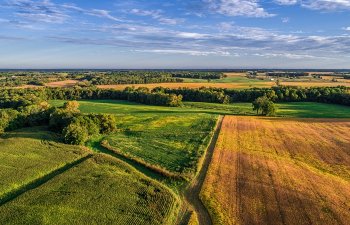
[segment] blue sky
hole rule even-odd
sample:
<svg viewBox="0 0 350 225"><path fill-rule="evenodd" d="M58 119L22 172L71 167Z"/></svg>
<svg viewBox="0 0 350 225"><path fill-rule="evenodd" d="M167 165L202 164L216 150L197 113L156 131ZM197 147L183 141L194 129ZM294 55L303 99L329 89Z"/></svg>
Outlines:
<svg viewBox="0 0 350 225"><path fill-rule="evenodd" d="M0 68L163 68L314 68L350 68L350 0L200 0L86 0L0 0Z"/></svg>

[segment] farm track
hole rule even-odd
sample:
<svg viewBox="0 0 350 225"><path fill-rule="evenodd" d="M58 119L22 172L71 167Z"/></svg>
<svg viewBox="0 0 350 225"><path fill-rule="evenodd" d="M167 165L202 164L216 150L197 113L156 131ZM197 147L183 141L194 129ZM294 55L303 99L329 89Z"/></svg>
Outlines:
<svg viewBox="0 0 350 225"><path fill-rule="evenodd" d="M212 225L212 220L210 216L209 212L205 206L200 198L200 193L211 161L219 134L221 129L224 117L220 115L218 122L211 140L206 152L203 162L202 166L198 174L189 186L185 192L184 197L186 202L191 205L193 209L196 213L198 217L199 225Z"/></svg>
<svg viewBox="0 0 350 225"><path fill-rule="evenodd" d="M31 182L23 186L19 187L19 188L8 193L2 198L0 200L0 207L9 202L15 199L25 193L29 191L37 188L46 183L55 177L65 172L85 161L89 159L94 155L92 154L88 154L88 155L78 159L59 168L45 175L44 176L34 180Z"/></svg>

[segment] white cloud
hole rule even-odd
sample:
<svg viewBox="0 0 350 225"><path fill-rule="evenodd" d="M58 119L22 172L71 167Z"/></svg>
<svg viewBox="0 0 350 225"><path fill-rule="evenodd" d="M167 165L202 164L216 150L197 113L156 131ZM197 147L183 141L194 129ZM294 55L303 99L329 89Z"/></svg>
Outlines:
<svg viewBox="0 0 350 225"><path fill-rule="evenodd" d="M257 17L263 17L261 18L276 16L273 14L271 14L265 11L265 9L260 6L258 2L258 0L203 0L208 6L208 7L212 12L221 14L229 16L236 16Z"/></svg>
<svg viewBox="0 0 350 225"><path fill-rule="evenodd" d="M350 26L348 27L343 27L342 29L346 31L350 31Z"/></svg>
<svg viewBox="0 0 350 225"><path fill-rule="evenodd" d="M153 50L137 50L137 52L157 53L162 54L182 54L194 56L207 56L212 55L225 56L229 56L231 55L230 52L224 51L205 51L187 50L178 50L160 49L157 49Z"/></svg>
<svg viewBox="0 0 350 225"><path fill-rule="evenodd" d="M275 0L276 3L282 5L293 5L299 2L297 1L299 0Z"/></svg>
<svg viewBox="0 0 350 225"><path fill-rule="evenodd" d="M162 11L160 10L145 10L137 9L133 9L129 12L132 14L140 16L149 16L154 19L158 21L163 24L174 25L183 22L183 19L177 19L165 17L166 16L162 15Z"/></svg>
<svg viewBox="0 0 350 225"><path fill-rule="evenodd" d="M303 7L306 8L313 10L330 11L346 10L350 10L350 0L275 0L276 3L282 5L293 5L298 4Z"/></svg>

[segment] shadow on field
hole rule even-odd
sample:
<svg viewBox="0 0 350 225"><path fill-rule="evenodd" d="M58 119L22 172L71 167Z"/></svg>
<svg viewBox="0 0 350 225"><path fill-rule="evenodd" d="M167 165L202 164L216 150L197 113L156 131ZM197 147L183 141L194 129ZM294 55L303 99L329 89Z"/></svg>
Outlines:
<svg viewBox="0 0 350 225"><path fill-rule="evenodd" d="M15 138L22 138L35 139L49 141L57 141L59 142L61 140L59 135L53 132L49 131L48 127L42 126L38 127L23 128L18 130L8 132L0 136L0 138L4 139Z"/></svg>

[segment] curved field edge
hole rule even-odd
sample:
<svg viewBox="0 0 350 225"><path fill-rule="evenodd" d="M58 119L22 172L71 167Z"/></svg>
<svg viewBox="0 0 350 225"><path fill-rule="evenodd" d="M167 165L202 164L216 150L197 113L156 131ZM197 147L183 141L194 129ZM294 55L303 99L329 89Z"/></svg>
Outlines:
<svg viewBox="0 0 350 225"><path fill-rule="evenodd" d="M350 188L348 176L350 171L349 154L350 139L348 135L350 127L350 120L324 120L318 119L310 120L288 120L265 118L255 118L229 117L219 139L205 185L201 192L201 197L211 214L214 224L252 224L260 220L259 224L279 224L292 223L342 224L350 218L347 210L350 205L344 199L349 199ZM277 138L282 135L283 139ZM333 168L330 172L328 167Z"/></svg>
<svg viewBox="0 0 350 225"><path fill-rule="evenodd" d="M147 223L156 224L174 224L177 210L180 204L178 197L168 188L142 174L129 165L111 156L96 153L93 157L70 170L57 176L38 188L28 192L16 199L0 207L2 221L24 221L29 222L46 220L46 224L65 223L69 223L75 221L76 224L93 223L113 222L115 224L143 224Z"/></svg>

